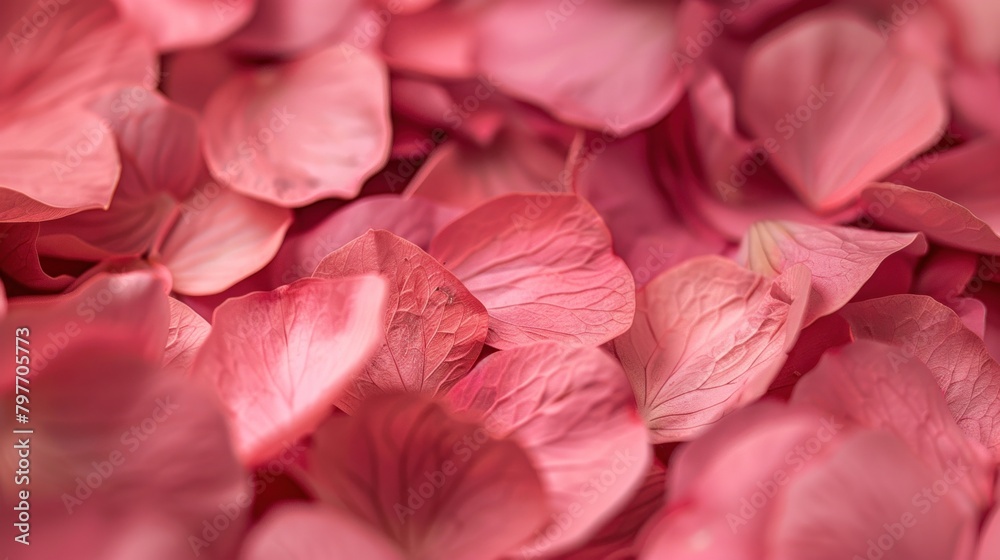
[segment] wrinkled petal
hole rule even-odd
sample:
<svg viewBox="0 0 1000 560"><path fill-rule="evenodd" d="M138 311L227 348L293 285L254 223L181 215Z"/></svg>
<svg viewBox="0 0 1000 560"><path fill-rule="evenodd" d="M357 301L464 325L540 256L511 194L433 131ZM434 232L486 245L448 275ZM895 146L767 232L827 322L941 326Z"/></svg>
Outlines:
<svg viewBox="0 0 1000 560"><path fill-rule="evenodd" d="M602 350L567 346L546 342L491 354L448 392L447 399L455 409L481 417L490 435L512 439L521 444L531 457L547 489L549 507L553 517L549 528L540 531L522 552L531 556L560 551L581 543L624 506L641 483L649 467L651 454L646 431L634 408L634 402L620 366ZM574 519L568 528L558 522L567 515Z"/></svg>
<svg viewBox="0 0 1000 560"><path fill-rule="evenodd" d="M479 206L446 227L432 240L429 252L457 276L490 313L490 330L486 344L499 348L508 348L541 340L553 340L585 344L602 344L626 330L634 315L634 282L625 264L612 251L608 230L592 207L575 195L508 195Z"/></svg>
<svg viewBox="0 0 1000 560"><path fill-rule="evenodd" d="M384 320L385 342L337 402L338 407L351 414L363 400L375 394L403 391L437 393L444 391L469 371L482 350L488 327L488 316L485 307L445 268L415 245L384 230L371 231L327 256L316 269L314 276L322 278L340 278L364 274L380 274L388 283L387 313Z"/></svg>
<svg viewBox="0 0 1000 560"><path fill-rule="evenodd" d="M720 257L698 257L663 273L638 292L636 318L631 329L613 342L613 347L631 381L641 413L656 443L690 440L726 414L762 396L781 368L801 329L809 293L809 271L802 265L792 267L778 278L771 280Z"/></svg>

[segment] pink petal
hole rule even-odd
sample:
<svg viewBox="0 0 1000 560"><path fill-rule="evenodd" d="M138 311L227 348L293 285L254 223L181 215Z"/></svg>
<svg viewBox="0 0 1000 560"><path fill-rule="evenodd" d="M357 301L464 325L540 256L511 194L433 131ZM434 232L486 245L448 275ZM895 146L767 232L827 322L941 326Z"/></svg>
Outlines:
<svg viewBox="0 0 1000 560"><path fill-rule="evenodd" d="M30 330L31 368L34 373L41 374L57 356L66 351L82 352L87 349L102 348L127 348L130 359L140 358L146 363L159 365L165 344L168 315L166 292L170 288L153 272L143 271L118 275L101 272L85 280L78 286L66 293L54 296L20 297L9 303L4 328L11 332L25 325ZM0 357L9 363L15 363L13 335L11 340L0 347ZM0 385L14 385L12 376ZM144 310L141 315L134 312L139 308Z"/></svg>
<svg viewBox="0 0 1000 560"><path fill-rule="evenodd" d="M118 16L114 7L104 1L61 2L56 14L50 15L34 0L12 0L0 8L0 29L9 30L5 38L11 46L0 51L0 64L5 70L0 79L0 97L3 101L5 117L9 118L10 105L17 105L22 109L49 111L59 103L75 104L85 102L107 86L131 84L146 93L157 88L159 73L154 51L141 34ZM39 28L38 23L44 19L46 23Z"/></svg>
<svg viewBox="0 0 1000 560"><path fill-rule="evenodd" d="M1000 508L994 508L994 510L986 520L978 547L978 551L975 560L991 560L1000 556Z"/></svg>
<svg viewBox="0 0 1000 560"><path fill-rule="evenodd" d="M208 322L186 305L178 300L169 298L170 318L167 340L163 360L163 370L189 371L197 353L211 332L211 327Z"/></svg>
<svg viewBox="0 0 1000 560"><path fill-rule="evenodd" d="M346 36L352 30L350 26L366 6L364 2L357 0L345 0L337 2L326 2L322 0L257 0L252 19L229 40L229 45L238 51L262 57L291 57L303 51L335 42L337 38Z"/></svg>
<svg viewBox="0 0 1000 560"><path fill-rule="evenodd" d="M966 207L932 192L922 191L891 183L879 183L867 187L861 194L861 201L876 223L883 227L895 229L919 229L931 240L944 245L979 253L1000 254L1000 237L989 223L1000 225L1000 218L988 214L986 218L979 217Z"/></svg>
<svg viewBox="0 0 1000 560"><path fill-rule="evenodd" d="M545 484L552 518L548 529L539 531L523 553L533 556L561 551L584 542L626 504L647 473L651 459L646 430L635 412L633 398L620 366L602 350L560 345L551 341L503 351L490 355L448 392L447 399L455 409L481 417L491 435L515 440L529 453ZM568 527L563 519L573 518Z"/></svg>
<svg viewBox="0 0 1000 560"><path fill-rule="evenodd" d="M406 15L402 14L392 18L386 26L381 46L382 55L391 68L450 79L469 78L476 74L475 58L476 32L474 25L475 19L482 8L474 2L460 1L456 2L441 2L425 11ZM357 47L365 47L363 36L354 42Z"/></svg>
<svg viewBox="0 0 1000 560"><path fill-rule="evenodd" d="M569 186L558 182L557 178L564 169L567 153L529 131L505 130L501 132L492 144L482 148L459 142L451 142L434 151L407 187L406 194L432 200L441 204L470 209L498 196L513 193L569 192Z"/></svg>
<svg viewBox="0 0 1000 560"><path fill-rule="evenodd" d="M897 295L848 305L840 312L850 324L855 337L885 342L897 346L897 351L890 357L898 364L913 359L923 362L932 372L952 414L966 435L990 449L995 457L1000 456L1000 426L996 423L1000 410L1000 366L989 354L982 340L966 328L959 317L950 309L926 296L908 295Z"/></svg>
<svg viewBox="0 0 1000 560"><path fill-rule="evenodd" d="M654 462L649 473L630 501L616 517L611 520L587 543L579 548L555 557L555 560L606 560L616 558L628 558L637 552L635 545L637 533L665 503L666 471L662 466Z"/></svg>
<svg viewBox="0 0 1000 560"><path fill-rule="evenodd" d="M967 509L974 512L988 506L993 489L992 458L987 450L978 443L968 440L955 422L933 375L922 362L911 360L900 363L895 348L864 339L842 348L828 352L815 368L796 387L791 402L811 405L833 413L841 421L890 432L903 442L934 471L938 477L943 477L951 465L962 464L963 476L956 484L966 493Z"/></svg>
<svg viewBox="0 0 1000 560"><path fill-rule="evenodd" d="M113 136L104 127L99 117L79 107L53 107L43 112L19 112L12 115L10 107L4 110L10 120L0 123L0 179L0 222L51 220L89 209L107 209L119 178L120 164Z"/></svg>
<svg viewBox="0 0 1000 560"><path fill-rule="evenodd" d="M346 390L337 402L339 408L349 413L357 409L360 403L371 395L403 391L436 393L444 391L469 371L481 352L488 328L488 316L485 307L445 268L415 245L384 230L371 231L327 256L316 269L314 276L322 278L338 278L363 274L378 274L387 280L389 293L384 323L385 341L361 373Z"/></svg>
<svg viewBox="0 0 1000 560"><path fill-rule="evenodd" d="M574 172L573 187L595 207L611 231L615 252L622 256L633 273L637 285L644 285L660 273L694 256L721 253L725 241L719 237L693 231L684 224L677 209L650 167L649 142L645 134L640 133L608 143L610 134L581 136L568 165Z"/></svg>
<svg viewBox="0 0 1000 560"><path fill-rule="evenodd" d="M786 511L774 528L772 559L779 560L799 560L805 558L832 560L864 555L871 557L881 553L884 560L932 560L967 557L977 516L965 510L955 492L937 493L941 484L948 490L950 482L963 475L961 465L952 465L946 478L922 465L900 442L884 432L873 431L859 434L835 449L829 459L820 461L794 478L780 498L780 507Z"/></svg>
<svg viewBox="0 0 1000 560"><path fill-rule="evenodd" d="M202 170L198 114L155 93L144 96L137 101L129 95L129 104L123 104L120 99L129 94L128 90L115 92L97 103L97 110L111 123L121 152L129 157L154 194L164 192L179 200L185 198L193 188Z"/></svg>
<svg viewBox="0 0 1000 560"><path fill-rule="evenodd" d="M678 66L671 57L675 44L677 3L645 0L626 2L595 0L577 4L562 4L557 0L505 0L495 3L482 15L479 60L481 71L492 77L506 93L538 105L568 123L594 129L609 128L617 133L626 134L649 126L662 117L680 98L683 88Z"/></svg>
<svg viewBox="0 0 1000 560"><path fill-rule="evenodd" d="M241 560L270 560L276 558L288 560L317 560L321 558L328 560L404 560L404 556L377 532L349 514L335 509L316 505L296 504L282 506L268 514L262 522L254 528L245 542Z"/></svg>
<svg viewBox="0 0 1000 560"><path fill-rule="evenodd" d="M756 44L745 62L740 115L755 135L772 141L777 148L769 150L775 166L806 203L818 211L832 211L852 201L866 184L880 178L936 141L948 117L941 86L931 71L915 61L886 49L882 36L874 26L844 12L814 12L781 27Z"/></svg>
<svg viewBox="0 0 1000 560"><path fill-rule="evenodd" d="M641 560L657 560L665 558L697 559L758 560L767 557L770 518L777 505L777 500L755 498L755 505L749 502L757 494L767 499L766 491L773 495L791 482L791 476L815 465L818 459L813 455L795 454L796 446L803 448L812 437L817 453L825 453L838 444L837 438L844 428L823 417L816 411L799 408L792 409L772 402L765 401L736 412L713 426L702 436L679 449L668 471L668 504L662 516L646 529L642 541Z"/></svg>
<svg viewBox="0 0 1000 560"><path fill-rule="evenodd" d="M762 396L781 368L801 329L809 291L809 272L803 265L794 266L772 281L721 257L697 257L660 275L638 292L635 322L628 332L614 341L613 346L632 384L639 407L655 443L692 439L725 415Z"/></svg>
<svg viewBox="0 0 1000 560"><path fill-rule="evenodd" d="M239 192L283 206L298 207L328 197L355 198L364 181L387 161L390 145L388 105L388 81L385 68L380 61L364 53L346 54L337 48L329 48L308 57L274 67L239 72L216 90L205 108L204 132L206 160L213 175Z"/></svg>
<svg viewBox="0 0 1000 560"><path fill-rule="evenodd" d="M226 0L222 3L211 0L169 0L152 3L139 0L114 0L123 17L140 26L160 50L173 50L212 43L225 37L241 26L250 18L254 5L254 0Z"/></svg>
<svg viewBox="0 0 1000 560"><path fill-rule="evenodd" d="M308 458L310 478L321 498L342 505L346 510L380 529L413 560L496 558L512 552L546 519L547 512L541 484L526 453L514 442L492 439L479 424L455 419L441 406L419 395L379 396L367 401L354 417L340 416L331 418L314 436L314 451Z"/></svg>
<svg viewBox="0 0 1000 560"><path fill-rule="evenodd" d="M180 216L158 250L159 260L170 270L174 280L174 290L191 295L207 295L222 291L264 267L277 253L285 233L292 222L292 215L289 210L250 198L211 183L203 193L196 192L193 196L202 196L204 203L190 205L190 210Z"/></svg>
<svg viewBox="0 0 1000 560"><path fill-rule="evenodd" d="M576 195L508 195L479 206L443 229L432 241L429 252L457 276L490 313L490 330L486 344L503 349L542 340L554 340L591 345L604 343L626 330L634 314L634 282L623 261L613 254L608 230L592 207Z"/></svg>
<svg viewBox="0 0 1000 560"><path fill-rule="evenodd" d="M384 229L426 250L435 234L460 214L458 210L418 198L406 199L396 195L374 195L353 202L322 218L320 222L304 230L300 229L301 215L297 219L271 264L265 269L276 287L311 275L323 258L371 229Z"/></svg>
<svg viewBox="0 0 1000 560"><path fill-rule="evenodd" d="M856 228L829 226L813 226L791 222L764 221L753 225L743 240L737 261L765 277L774 277L793 266L802 263L811 271L811 284L810 301L804 322L807 326L820 317L836 312L856 294L889 256L904 251L913 255L923 255L927 250L927 243L920 233L888 233Z"/></svg>
<svg viewBox="0 0 1000 560"><path fill-rule="evenodd" d="M351 378L361 370L380 343L386 293L385 282L375 277L366 276L344 279L305 279L269 292L259 292L227 301L215 310L212 332L205 340L192 367L192 378L205 380L216 387L228 411L238 452L245 464L254 464L266 459L282 446L308 434L317 426Z"/></svg>
<svg viewBox="0 0 1000 560"><path fill-rule="evenodd" d="M37 249L37 240L39 228L38 224L0 224L0 268L7 277L36 291L49 292L59 292L69 286L73 280L71 276L64 275L52 276L42 268Z"/></svg>

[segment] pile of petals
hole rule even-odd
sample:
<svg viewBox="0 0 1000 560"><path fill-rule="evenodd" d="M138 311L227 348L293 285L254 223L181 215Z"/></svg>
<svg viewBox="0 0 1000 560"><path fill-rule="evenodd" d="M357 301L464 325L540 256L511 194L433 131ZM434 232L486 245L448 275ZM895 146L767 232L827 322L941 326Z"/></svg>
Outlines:
<svg viewBox="0 0 1000 560"><path fill-rule="evenodd" d="M2 0L0 10L0 478L3 556L19 559L142 560L601 560L996 560L1000 554L1000 137L1000 2L983 0Z"/></svg>

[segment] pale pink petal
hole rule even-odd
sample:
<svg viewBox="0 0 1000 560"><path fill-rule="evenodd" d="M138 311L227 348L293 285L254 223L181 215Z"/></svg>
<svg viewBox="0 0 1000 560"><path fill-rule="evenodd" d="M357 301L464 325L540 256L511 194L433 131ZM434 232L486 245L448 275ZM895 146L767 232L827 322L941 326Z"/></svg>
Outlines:
<svg viewBox="0 0 1000 560"><path fill-rule="evenodd" d="M801 450L811 439L814 450L825 453L839 444L836 439L845 427L823 417L816 411L799 408L791 409L773 402L764 401L739 411L717 423L701 437L678 450L668 470L668 504L661 516L643 531L641 559L758 560L767 557L770 518L777 500L767 498L766 492L773 496L791 482L791 477L817 462L813 455L795 453L797 445Z"/></svg>
<svg viewBox="0 0 1000 560"><path fill-rule="evenodd" d="M133 162L150 190L155 193L165 192L179 200L187 196L193 188L202 170L198 114L173 102L159 94L153 93L137 98L123 90L117 91L96 103L96 110L110 122L118 142L119 150ZM121 103L122 98L130 100L128 104Z"/></svg>
<svg viewBox="0 0 1000 560"><path fill-rule="evenodd" d="M474 560L499 557L511 552L545 521L548 512L541 483L526 453L513 441L493 439L479 424L454 418L440 405L418 394L381 395L367 401L354 417L334 416L314 435L314 449L308 458L308 474L321 498L339 505L382 531L413 560Z"/></svg>
<svg viewBox="0 0 1000 560"><path fill-rule="evenodd" d="M163 369L187 372L190 368L199 350L211 331L209 323L185 304L174 298L169 298L170 318L167 340L163 360Z"/></svg>
<svg viewBox="0 0 1000 560"><path fill-rule="evenodd" d="M634 282L624 262L612 252L610 234L594 209L582 199L574 195L508 195L479 206L446 227L432 240L429 252L456 275L487 308L490 314L490 330L486 344L499 348L508 348L540 340L553 340L586 344L601 344L624 332L632 320L634 312Z"/></svg>
<svg viewBox="0 0 1000 560"><path fill-rule="evenodd" d="M0 124L0 194L0 222L30 221L34 222L55 219L88 209L108 208L120 174L120 164L113 135L104 126L98 116L76 107L60 107L32 113L18 112L13 119Z"/></svg>
<svg viewBox="0 0 1000 560"><path fill-rule="evenodd" d="M485 307L443 266L415 245L384 230L369 232L327 256L318 266L313 275L322 278L339 278L363 274L378 274L387 280L389 293L384 324L386 340L336 403L339 408L349 413L357 409L361 401L375 394L405 391L435 393L443 392L469 371L481 352L488 328L488 316Z"/></svg>
<svg viewBox="0 0 1000 560"><path fill-rule="evenodd" d="M548 528L540 530L522 552L532 556L557 552L581 544L623 507L646 475L651 461L651 453L646 430L634 407L634 400L619 364L603 350L560 345L552 341L493 353L448 392L447 399L455 409L481 417L487 430L494 436L514 439L528 452L546 487L549 507L553 517ZM573 521L567 526L559 520L570 515Z"/></svg>
<svg viewBox="0 0 1000 560"><path fill-rule="evenodd" d="M256 526L247 538L240 560L272 560L276 558L295 560L405 560L404 555L383 536L359 520L342 511L318 505L295 504L282 506L268 514L261 523Z"/></svg>
<svg viewBox="0 0 1000 560"><path fill-rule="evenodd" d="M494 3L485 11L479 24L480 35L479 66L483 73L494 76L502 91L540 106L568 123L599 130L605 127L624 135L646 127L663 117L684 92L679 68L671 56L676 42L675 18L679 3L655 0L636 0L625 2L610 0L591 0L579 3L568 3L557 0L505 0Z"/></svg>
<svg viewBox="0 0 1000 560"><path fill-rule="evenodd" d="M207 197L203 207L192 206L189 211L182 213L157 251L159 261L170 270L174 280L174 289L178 292L191 295L206 295L221 292L264 267L277 253L285 233L292 222L292 215L289 210L247 197L214 184L215 197Z"/></svg>
<svg viewBox="0 0 1000 560"><path fill-rule="evenodd" d="M944 476L951 465L962 465L963 477L955 483L966 493L966 509L974 512L985 508L990 502L993 488L992 457L982 445L968 439L955 422L933 375L923 363L917 360L899 362L897 350L885 344L861 340L842 348L828 352L796 387L791 402L811 405L836 415L838 420L892 433L910 448L938 476Z"/></svg>
<svg viewBox="0 0 1000 560"><path fill-rule="evenodd" d="M690 440L725 415L761 397L780 370L799 333L809 297L809 270L802 265L794 266L775 279L768 279L721 257L712 256L692 259L660 275L638 292L635 322L628 332L614 341L613 346L632 384L641 413L651 431L653 443Z"/></svg>
<svg viewBox="0 0 1000 560"><path fill-rule="evenodd" d="M901 252L916 256L927 252L927 243L920 233L889 233L856 228L832 226L813 226L791 222L764 221L751 227L741 244L737 261L751 270L772 279L791 267L802 263L811 271L811 285L810 300L804 322L807 326L820 317L833 313L849 302L889 256Z"/></svg>
<svg viewBox="0 0 1000 560"><path fill-rule="evenodd" d="M245 464L254 464L267 458L285 443L291 443L315 429L351 378L360 371L380 343L386 293L385 282L376 277L365 276L345 279L304 279L270 292L258 292L230 300L216 308L211 333L205 340L192 367L191 378L207 381L216 387L228 411L238 452Z"/></svg>
<svg viewBox="0 0 1000 560"><path fill-rule="evenodd" d="M868 182L877 180L935 142L948 118L941 85L933 73L919 62L886 48L885 41L877 29L862 19L840 12L813 12L783 26L755 44L745 63L740 109L741 118L758 138L775 140L778 149L771 154L772 162L806 204L819 211L833 211L851 202Z"/></svg>
<svg viewBox="0 0 1000 560"><path fill-rule="evenodd" d="M930 369L944 395L949 409L965 434L989 448L995 457L1000 456L1000 425L996 422L1000 412L1000 365L989 354L982 340L974 333L968 330L954 311L926 296L910 295L897 295L848 305L840 312L850 324L854 337L890 343L898 348L891 358L897 363L904 363L911 359L921 361Z"/></svg>
<svg viewBox="0 0 1000 560"><path fill-rule="evenodd" d="M784 512L774 525L771 557L775 560L838 560L856 557L879 557L885 560L933 560L968 557L978 517L963 507L962 499L951 485L964 475L962 464L952 464L944 476L927 468L900 442L884 432L874 431L851 436L825 460L816 459L789 484L787 490L779 495L780 507Z"/></svg>
<svg viewBox="0 0 1000 560"><path fill-rule="evenodd" d="M101 1L60 2L55 14L49 15L36 0L12 0L0 8L0 30L4 31L9 48L0 49L0 64L5 70L0 79L0 102L8 119L11 105L18 105L22 111L28 109L50 111L56 103L84 103L104 87L129 84L148 91L154 90L158 84L159 70L153 49L138 30L124 22L110 3Z"/></svg>
<svg viewBox="0 0 1000 560"><path fill-rule="evenodd" d="M239 192L286 207L298 207L328 197L355 198L364 181L387 161L391 142L388 109L388 81L386 69L380 61L365 53L346 54L337 48L332 47L305 58L277 66L238 72L217 89L205 107L204 130L206 160L214 176Z"/></svg>
<svg viewBox="0 0 1000 560"><path fill-rule="evenodd" d="M916 229L922 232L931 240L943 245L979 253L1000 254L1000 237L991 224L1000 225L1000 217L988 213L981 217L962 205L935 193L913 189L906 186L889 183L876 183L862 190L860 199L868 214L880 226L893 229ZM984 209L990 212L993 205L989 203Z"/></svg>

